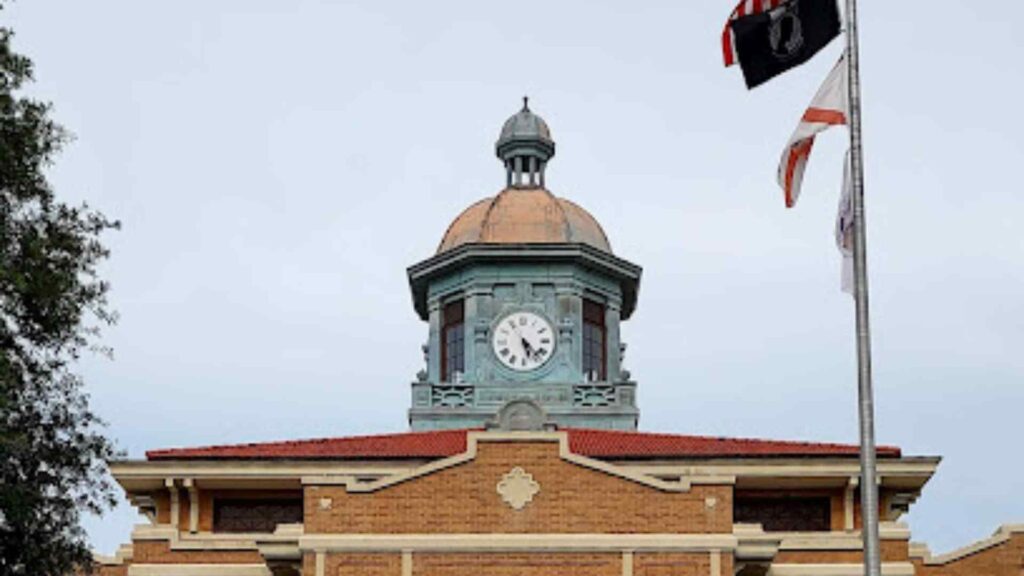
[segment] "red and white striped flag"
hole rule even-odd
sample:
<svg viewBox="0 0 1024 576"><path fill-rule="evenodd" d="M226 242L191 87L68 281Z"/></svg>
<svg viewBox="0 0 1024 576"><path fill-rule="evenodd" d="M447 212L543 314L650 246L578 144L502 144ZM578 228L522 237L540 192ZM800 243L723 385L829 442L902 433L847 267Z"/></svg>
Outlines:
<svg viewBox="0 0 1024 576"><path fill-rule="evenodd" d="M767 11L780 5L785 0L740 0L736 7L732 12L726 22L722 34L722 45L724 64L727 67L736 63L736 59L735 38L730 23L735 20L741 17L756 14Z"/></svg>
<svg viewBox="0 0 1024 576"><path fill-rule="evenodd" d="M804 170L813 145L815 136L831 126L847 124L848 110L847 80L848 76L845 52L818 91L790 139L783 153L778 169L777 179L785 194L786 207L793 207L798 199Z"/></svg>

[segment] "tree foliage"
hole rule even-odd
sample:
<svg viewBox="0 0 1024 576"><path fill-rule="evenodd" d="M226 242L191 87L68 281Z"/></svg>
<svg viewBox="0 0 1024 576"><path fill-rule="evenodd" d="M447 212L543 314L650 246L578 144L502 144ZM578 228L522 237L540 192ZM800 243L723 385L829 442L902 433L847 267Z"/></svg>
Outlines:
<svg viewBox="0 0 1024 576"><path fill-rule="evenodd" d="M109 255L99 236L119 225L85 206L70 206L57 200L45 173L69 135L50 118L51 106L19 94L24 85L34 79L31 60L11 50L12 31L0 27L0 354L0 575L62 576L91 567L91 556L80 522L81 511L100 513L114 505L114 490L106 476L105 462L116 455L113 446L102 434L103 424L89 406L81 378L73 370L81 353L98 349L99 329L116 320L107 303L108 284L99 277L96 266Z"/></svg>

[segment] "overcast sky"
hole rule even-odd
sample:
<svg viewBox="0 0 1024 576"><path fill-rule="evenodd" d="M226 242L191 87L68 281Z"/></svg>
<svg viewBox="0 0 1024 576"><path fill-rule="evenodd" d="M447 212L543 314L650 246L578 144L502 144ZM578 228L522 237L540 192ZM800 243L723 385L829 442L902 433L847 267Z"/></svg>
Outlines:
<svg viewBox="0 0 1024 576"><path fill-rule="evenodd" d="M797 120L841 51L837 40L808 64L750 93L738 69L722 69L718 36L731 2L410 2L21 0L0 15L16 32L15 46L36 60L38 81L31 91L55 103L55 116L77 135L51 173L63 199L88 202L124 224L107 238L114 255L104 269L122 322L106 334L115 360L87 359L82 365L94 406L110 421L109 432L133 459L149 448L401 431L427 331L413 313L404 268L431 255L447 225L467 204L499 191L505 177L492 149L501 124L525 95L551 126L559 150L547 173L550 189L583 205L601 221L618 255L645 267L637 314L624 327L628 367L639 382L640 427L648 431L857 442L853 302L839 290L839 258L832 237L847 132L835 129L817 139L798 208L786 210L774 177L777 160ZM1008 1L861 1L861 28L869 256L879 442L900 445L908 455L942 455L945 459L908 518L915 536L939 552L987 535L1000 524L1024 521L1024 471L1020 435L1024 388L1024 248L1022 221L1024 3ZM126 506L88 526L97 550L110 553L140 519Z"/></svg>

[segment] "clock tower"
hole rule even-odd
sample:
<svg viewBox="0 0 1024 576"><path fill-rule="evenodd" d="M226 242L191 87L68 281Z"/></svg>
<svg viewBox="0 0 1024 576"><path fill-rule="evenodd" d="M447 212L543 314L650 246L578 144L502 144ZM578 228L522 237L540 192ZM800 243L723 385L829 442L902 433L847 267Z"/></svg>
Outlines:
<svg viewBox="0 0 1024 576"><path fill-rule="evenodd" d="M429 324L428 341L424 348L427 366L412 385L412 405L408 416L413 430L483 427L495 421L502 407L530 403L549 424L575 427L632 430L637 426L636 385L621 365L625 346L620 339L620 322L629 318L635 309L641 268L614 255L600 224L581 206L552 194L546 187L545 168L556 152L546 121L531 111L525 98L523 108L504 123L495 150L505 169L505 187L498 194L470 205L449 226L435 255L407 269L416 313Z"/></svg>

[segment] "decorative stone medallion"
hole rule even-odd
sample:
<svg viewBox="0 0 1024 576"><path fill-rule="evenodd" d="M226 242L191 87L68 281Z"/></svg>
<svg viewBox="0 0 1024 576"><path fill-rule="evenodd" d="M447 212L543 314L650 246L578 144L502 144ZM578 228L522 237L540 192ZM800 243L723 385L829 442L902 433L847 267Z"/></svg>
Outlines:
<svg viewBox="0 0 1024 576"><path fill-rule="evenodd" d="M532 475L526 472L520 467L514 467L511 471L504 475L502 479L497 485L497 492L508 505L516 510L522 510L540 490L540 485L533 479Z"/></svg>

